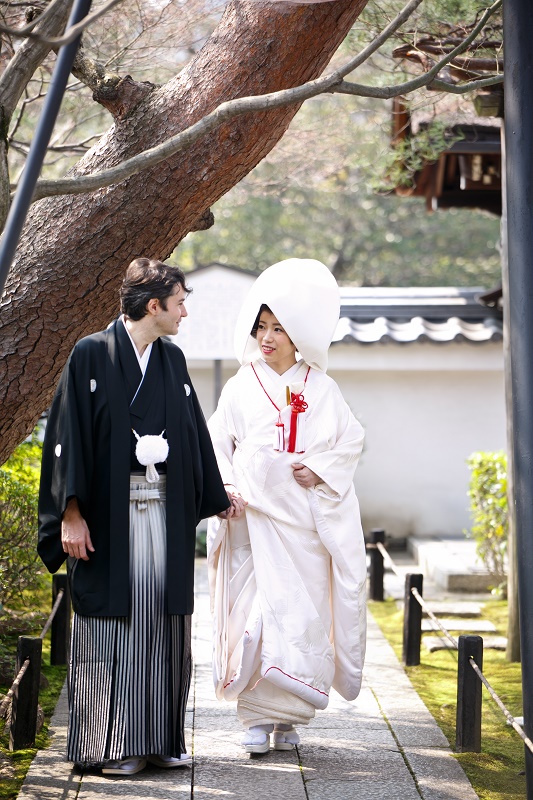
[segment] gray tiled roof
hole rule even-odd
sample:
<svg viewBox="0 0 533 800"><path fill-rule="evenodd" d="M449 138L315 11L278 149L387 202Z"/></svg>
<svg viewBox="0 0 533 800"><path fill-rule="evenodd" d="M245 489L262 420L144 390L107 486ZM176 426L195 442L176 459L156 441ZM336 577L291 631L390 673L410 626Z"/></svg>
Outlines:
<svg viewBox="0 0 533 800"><path fill-rule="evenodd" d="M502 311L482 305L477 299L484 289L428 288L413 289L341 287L341 311L340 318L333 340L334 344L339 342L365 344L391 343L406 344L417 342L428 342L438 344L459 342L479 344L502 341Z"/></svg>

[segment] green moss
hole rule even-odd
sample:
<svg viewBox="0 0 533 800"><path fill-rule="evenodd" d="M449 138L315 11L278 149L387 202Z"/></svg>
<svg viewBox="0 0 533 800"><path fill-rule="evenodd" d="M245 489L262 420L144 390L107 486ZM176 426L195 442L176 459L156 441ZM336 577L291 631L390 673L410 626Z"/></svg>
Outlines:
<svg viewBox="0 0 533 800"><path fill-rule="evenodd" d="M482 752L455 754L481 800L521 800L525 797L524 748L521 738L507 723L504 716L487 692L483 689L482 736ZM420 666L405 668L410 680L449 741L451 749L455 750L455 734L457 679L457 654L452 651L438 651L431 654L422 646ZM507 662L504 652L487 650L484 653L483 673L513 715L522 715L521 665ZM369 603L370 610L400 660L402 656L403 611L398 609L394 601L388 600L383 603ZM500 601L492 601L484 604L482 617L493 622L499 635L505 635L507 622L507 603Z"/></svg>
<svg viewBox="0 0 533 800"><path fill-rule="evenodd" d="M67 670L67 666L50 666L50 637L43 641L42 673L48 681L48 687L40 689L39 701L45 716L44 726L37 736L35 748L30 748L13 752L9 751L9 737L4 731L4 720L0 721L0 800L11 800L16 798L33 758L39 749L46 748L49 743L48 727L60 693L65 681ZM16 650L16 636L8 637L12 648ZM3 695L10 687L0 685L0 691ZM37 636L39 631L34 631Z"/></svg>

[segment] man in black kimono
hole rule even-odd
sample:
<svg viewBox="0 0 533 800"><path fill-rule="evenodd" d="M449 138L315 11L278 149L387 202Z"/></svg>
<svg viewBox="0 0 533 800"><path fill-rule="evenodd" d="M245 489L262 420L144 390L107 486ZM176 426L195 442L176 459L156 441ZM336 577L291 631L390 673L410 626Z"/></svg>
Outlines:
<svg viewBox="0 0 533 800"><path fill-rule="evenodd" d="M190 640L196 524L201 519L217 513L233 515L217 467L207 429L180 348L162 337L177 333L181 319L187 315L184 303L188 291L182 270L141 257L130 264L121 289L122 316L105 331L83 338L73 349L59 383L46 427L39 505L39 554L51 573L59 569L66 557L74 610L70 672L68 759L84 765L102 765L105 774L132 775L151 763L161 767L177 767L191 762L185 748L184 717L190 678Z"/></svg>

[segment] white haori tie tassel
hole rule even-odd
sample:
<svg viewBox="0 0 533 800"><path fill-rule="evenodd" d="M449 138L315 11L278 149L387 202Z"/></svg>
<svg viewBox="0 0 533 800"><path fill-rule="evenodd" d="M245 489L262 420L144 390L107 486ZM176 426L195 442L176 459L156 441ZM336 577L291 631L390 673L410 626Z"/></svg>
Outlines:
<svg viewBox="0 0 533 800"><path fill-rule="evenodd" d="M163 436L164 430L158 435L147 435L139 436L136 431L132 429L137 441L135 454L139 463L146 467L146 480L150 483L156 483L159 479L159 475L154 464L163 462L167 459L169 451L168 441Z"/></svg>
<svg viewBox="0 0 533 800"><path fill-rule="evenodd" d="M278 416L278 422L276 423L275 430L273 449L277 451L285 451L285 436L284 434L285 428L280 412Z"/></svg>
<svg viewBox="0 0 533 800"><path fill-rule="evenodd" d="M305 453L305 435L302 414L307 410L308 406L303 394L311 368L309 366L304 380L293 387L299 390L293 391L287 387L287 407L282 409L275 403L265 388L253 364L250 364L252 369L261 387L271 403L278 412L278 420L275 426L273 449L277 451L286 451L290 453ZM289 433L288 442L285 441L285 428L284 419L290 409L289 424Z"/></svg>

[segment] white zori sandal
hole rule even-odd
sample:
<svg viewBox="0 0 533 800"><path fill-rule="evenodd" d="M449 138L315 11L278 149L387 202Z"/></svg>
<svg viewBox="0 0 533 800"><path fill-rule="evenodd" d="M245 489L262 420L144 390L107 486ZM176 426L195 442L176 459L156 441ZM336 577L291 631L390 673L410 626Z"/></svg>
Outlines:
<svg viewBox="0 0 533 800"><path fill-rule="evenodd" d="M102 773L107 775L126 776L130 776L136 774L142 770L147 766L147 759L143 757L131 757L121 760L108 761L102 769Z"/></svg>
<svg viewBox="0 0 533 800"><path fill-rule="evenodd" d="M251 727L245 731L241 743L245 750L245 752L251 753L262 754L267 753L270 749L270 734L274 728L273 724L265 724Z"/></svg>
<svg viewBox="0 0 533 800"><path fill-rule="evenodd" d="M292 750L300 742L300 738L294 727L290 724L276 723L274 727L273 738L273 750Z"/></svg>

